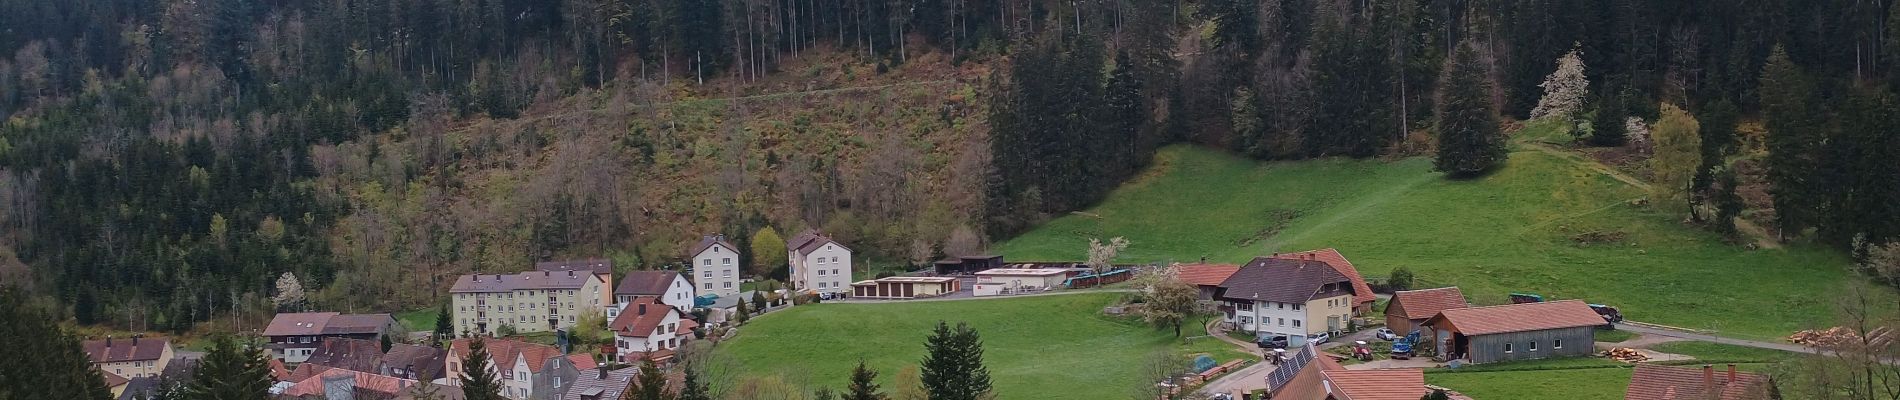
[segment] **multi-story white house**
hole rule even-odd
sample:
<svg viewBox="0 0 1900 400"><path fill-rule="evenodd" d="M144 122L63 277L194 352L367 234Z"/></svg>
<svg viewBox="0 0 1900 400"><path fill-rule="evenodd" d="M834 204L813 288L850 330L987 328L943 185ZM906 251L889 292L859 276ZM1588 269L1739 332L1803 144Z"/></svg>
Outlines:
<svg viewBox="0 0 1900 400"><path fill-rule="evenodd" d="M1310 337L1323 333L1337 333L1345 329L1353 313L1354 286L1349 278L1324 262L1312 260L1259 257L1237 270L1221 284L1218 297L1225 321L1238 330L1254 333L1261 337L1285 335L1292 346L1302 345Z"/></svg>
<svg viewBox="0 0 1900 400"><path fill-rule="evenodd" d="M808 230L787 241L790 284L792 289L799 292L834 293L850 293L853 273L851 250L815 230Z"/></svg>
<svg viewBox="0 0 1900 400"><path fill-rule="evenodd" d="M642 297L626 303L609 326L615 337L615 356L619 362L634 363L648 358L657 362L666 361L672 357L678 348L693 337L692 329L698 325L694 321L682 318L682 312L665 304L658 303L652 298Z"/></svg>
<svg viewBox="0 0 1900 400"><path fill-rule="evenodd" d="M570 328L578 321L580 315L589 312L604 312L611 290L599 275L571 270L562 272L534 271L502 275L475 274L461 276L451 289L453 325L459 335L492 335L506 324L521 333L544 332Z"/></svg>
<svg viewBox="0 0 1900 400"><path fill-rule="evenodd" d="M622 279L618 288L614 291L615 305L606 312L609 321L616 318L625 305L637 299L652 299L683 312L689 311L694 307L695 297L695 287L684 276L672 271L631 271Z"/></svg>
<svg viewBox="0 0 1900 400"><path fill-rule="evenodd" d="M707 235L691 249L692 270L693 280L699 285L697 292L701 294L713 294L722 297L728 297L739 294L741 285L739 251L722 235Z"/></svg>

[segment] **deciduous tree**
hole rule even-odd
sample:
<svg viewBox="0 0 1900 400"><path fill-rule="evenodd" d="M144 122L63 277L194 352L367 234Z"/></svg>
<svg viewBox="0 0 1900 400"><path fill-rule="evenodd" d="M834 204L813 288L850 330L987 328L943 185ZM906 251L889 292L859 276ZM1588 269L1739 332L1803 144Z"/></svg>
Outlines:
<svg viewBox="0 0 1900 400"><path fill-rule="evenodd" d="M1582 59L1580 44L1558 59L1556 69L1539 85L1545 92L1530 115L1533 120L1553 117L1567 119L1572 118L1583 106L1589 94L1588 86L1589 82L1585 74L1585 66Z"/></svg>
<svg viewBox="0 0 1900 400"><path fill-rule="evenodd" d="M1112 263L1117 257L1119 252L1127 248L1130 243L1122 237L1114 237L1105 243L1098 239L1091 239L1089 244L1087 264L1097 276L1104 274L1114 267ZM1097 278L1096 285L1102 285L1103 279Z"/></svg>
<svg viewBox="0 0 1900 400"><path fill-rule="evenodd" d="M1145 321L1159 328L1172 328L1176 337L1181 337L1183 324L1194 314L1199 299L1199 289L1181 279L1177 274L1178 266L1148 272L1139 283L1144 302L1139 312Z"/></svg>
<svg viewBox="0 0 1900 400"><path fill-rule="evenodd" d="M1687 200L1687 194L1697 170L1702 166L1699 124L1689 113L1672 104L1663 104L1661 117L1652 133L1654 141L1653 157L1648 161L1653 175L1652 190L1657 200L1673 206Z"/></svg>
<svg viewBox="0 0 1900 400"><path fill-rule="evenodd" d="M751 238L751 267L748 272L755 276L769 276L787 265L788 250L786 242L774 228L768 226L759 229Z"/></svg>

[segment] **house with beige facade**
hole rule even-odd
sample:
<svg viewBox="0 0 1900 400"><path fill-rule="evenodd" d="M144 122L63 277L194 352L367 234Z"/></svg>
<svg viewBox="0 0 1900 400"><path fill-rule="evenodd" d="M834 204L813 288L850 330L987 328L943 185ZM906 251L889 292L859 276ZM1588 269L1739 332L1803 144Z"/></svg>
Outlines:
<svg viewBox="0 0 1900 400"><path fill-rule="evenodd" d="M603 282L605 288L615 288L613 263L610 259L596 259L564 260L540 262L536 263L536 271L559 273L574 271L596 274ZM603 304L611 304L615 302L612 293L603 293Z"/></svg>
<svg viewBox="0 0 1900 400"><path fill-rule="evenodd" d="M740 254L738 248L726 239L724 235L706 235L689 252L693 265L691 269L694 280L698 285L698 293L702 295L709 294L725 297L737 295L741 290Z"/></svg>
<svg viewBox="0 0 1900 400"><path fill-rule="evenodd" d="M305 362L325 339L337 338L344 339L357 339L375 342L396 330L397 323L390 314L342 314L334 312L308 312L304 313L280 313L275 315L262 333L269 340L265 346L274 358L290 364Z"/></svg>
<svg viewBox="0 0 1900 400"><path fill-rule="evenodd" d="M1338 333L1346 329L1354 313L1354 286L1351 279L1323 262L1313 260L1258 257L1237 270L1221 284L1218 297L1225 322L1237 330L1253 333L1261 337L1286 335L1290 346L1302 345L1309 338L1322 333Z"/></svg>
<svg viewBox="0 0 1900 400"><path fill-rule="evenodd" d="M167 338L143 338L135 336L129 339L116 339L109 337L103 340L89 340L82 343L82 349L87 355L92 365L98 368L101 372L115 375L127 380L133 379L158 377L174 357L174 352Z"/></svg>
<svg viewBox="0 0 1900 400"><path fill-rule="evenodd" d="M791 289L796 292L823 293L846 293L851 291L853 271L852 253L850 249L815 230L808 230L787 241L789 272Z"/></svg>
<svg viewBox="0 0 1900 400"><path fill-rule="evenodd" d="M451 289L453 325L459 335L492 335L503 326L510 326L519 333L547 332L574 327L581 315L590 312L603 313L611 297L611 290L600 276L582 271L531 271L514 274L475 274L460 276Z"/></svg>

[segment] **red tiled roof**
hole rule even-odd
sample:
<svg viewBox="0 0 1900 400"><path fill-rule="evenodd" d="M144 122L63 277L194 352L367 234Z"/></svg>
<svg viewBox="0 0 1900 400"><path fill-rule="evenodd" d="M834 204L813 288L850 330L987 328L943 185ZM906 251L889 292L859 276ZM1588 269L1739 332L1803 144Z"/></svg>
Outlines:
<svg viewBox="0 0 1900 400"><path fill-rule="evenodd" d="M633 337L649 337L658 326L664 322L667 316L677 312L673 307L658 303L656 299L642 297L629 302L610 325L610 329L618 335Z"/></svg>
<svg viewBox="0 0 1900 400"><path fill-rule="evenodd" d="M339 369L331 369L298 381L284 390L282 395L287 397L310 396L323 396L325 392L324 377L336 377L349 376L353 379L354 387L358 389L392 396L403 392L407 389L418 384L417 381L364 372Z"/></svg>
<svg viewBox="0 0 1900 400"><path fill-rule="evenodd" d="M1319 354L1296 373L1293 378L1279 388L1272 388L1273 399L1310 400L1322 400L1329 399L1325 382L1325 373L1329 371L1343 371L1344 367L1329 355ZM1308 347L1306 351L1315 351Z"/></svg>
<svg viewBox="0 0 1900 400"><path fill-rule="evenodd" d="M1240 266L1229 264L1186 264L1175 266L1177 276L1186 283L1199 286L1218 286L1229 277L1239 270Z"/></svg>
<svg viewBox="0 0 1900 400"><path fill-rule="evenodd" d="M156 360L163 356L165 350L169 345L169 340L165 338L142 338L137 340L121 338L122 339L90 340L82 342L82 348L92 363L105 363Z"/></svg>
<svg viewBox="0 0 1900 400"><path fill-rule="evenodd" d="M1447 309L1470 307L1458 287L1445 287L1441 288L1402 291L1395 292L1391 301L1387 306L1387 314L1391 315L1395 305L1403 311L1402 317L1408 319L1425 319L1430 318Z"/></svg>
<svg viewBox="0 0 1900 400"><path fill-rule="evenodd" d="M291 376L290 372L280 359L274 357L269 359L268 363L271 370L272 378L278 381L290 381Z"/></svg>
<svg viewBox="0 0 1900 400"><path fill-rule="evenodd" d="M667 290L678 278L679 274L673 271L630 271L622 280L613 294L617 295L634 295L657 296L664 295Z"/></svg>
<svg viewBox="0 0 1900 400"><path fill-rule="evenodd" d="M1376 297L1369 286L1353 265L1337 250L1332 248L1321 249L1290 253L1281 253L1276 255L1277 258L1292 259L1299 259L1307 257L1327 264L1352 281L1355 294L1355 303L1362 304L1376 301Z"/></svg>
<svg viewBox="0 0 1900 400"><path fill-rule="evenodd" d="M1735 379L1729 380L1730 370L1716 370L1712 367L1680 367L1640 364L1635 369L1625 395L1625 400L1761 400L1769 398L1767 389L1768 377L1759 374L1744 372L1733 372ZM1718 386L1720 391L1719 397L1709 397L1709 386Z"/></svg>
<svg viewBox="0 0 1900 400"><path fill-rule="evenodd" d="M1418 400L1428 393L1423 377L1423 371L1419 369L1386 369L1382 370L1327 370L1321 372L1336 392L1344 393L1337 398L1353 400Z"/></svg>
<svg viewBox="0 0 1900 400"><path fill-rule="evenodd" d="M1480 335L1603 325L1605 321L1582 300L1563 300L1559 301L1451 309L1444 311L1427 321L1427 325L1438 326L1442 323L1448 323L1454 331L1468 335Z"/></svg>

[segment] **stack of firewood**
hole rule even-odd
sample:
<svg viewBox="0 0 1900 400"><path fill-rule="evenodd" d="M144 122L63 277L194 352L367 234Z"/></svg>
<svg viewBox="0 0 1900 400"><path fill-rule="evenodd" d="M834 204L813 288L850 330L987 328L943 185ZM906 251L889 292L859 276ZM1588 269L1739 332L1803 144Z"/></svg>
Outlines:
<svg viewBox="0 0 1900 400"><path fill-rule="evenodd" d="M1858 342L1860 339L1859 335L1852 330L1845 327L1835 327L1823 330L1803 330L1795 333L1786 339L1793 343L1821 348L1830 348L1841 345Z"/></svg>
<svg viewBox="0 0 1900 400"><path fill-rule="evenodd" d="M1618 347L1604 352L1603 356L1622 362L1629 363L1634 363L1647 361L1649 357L1638 351L1630 348Z"/></svg>

